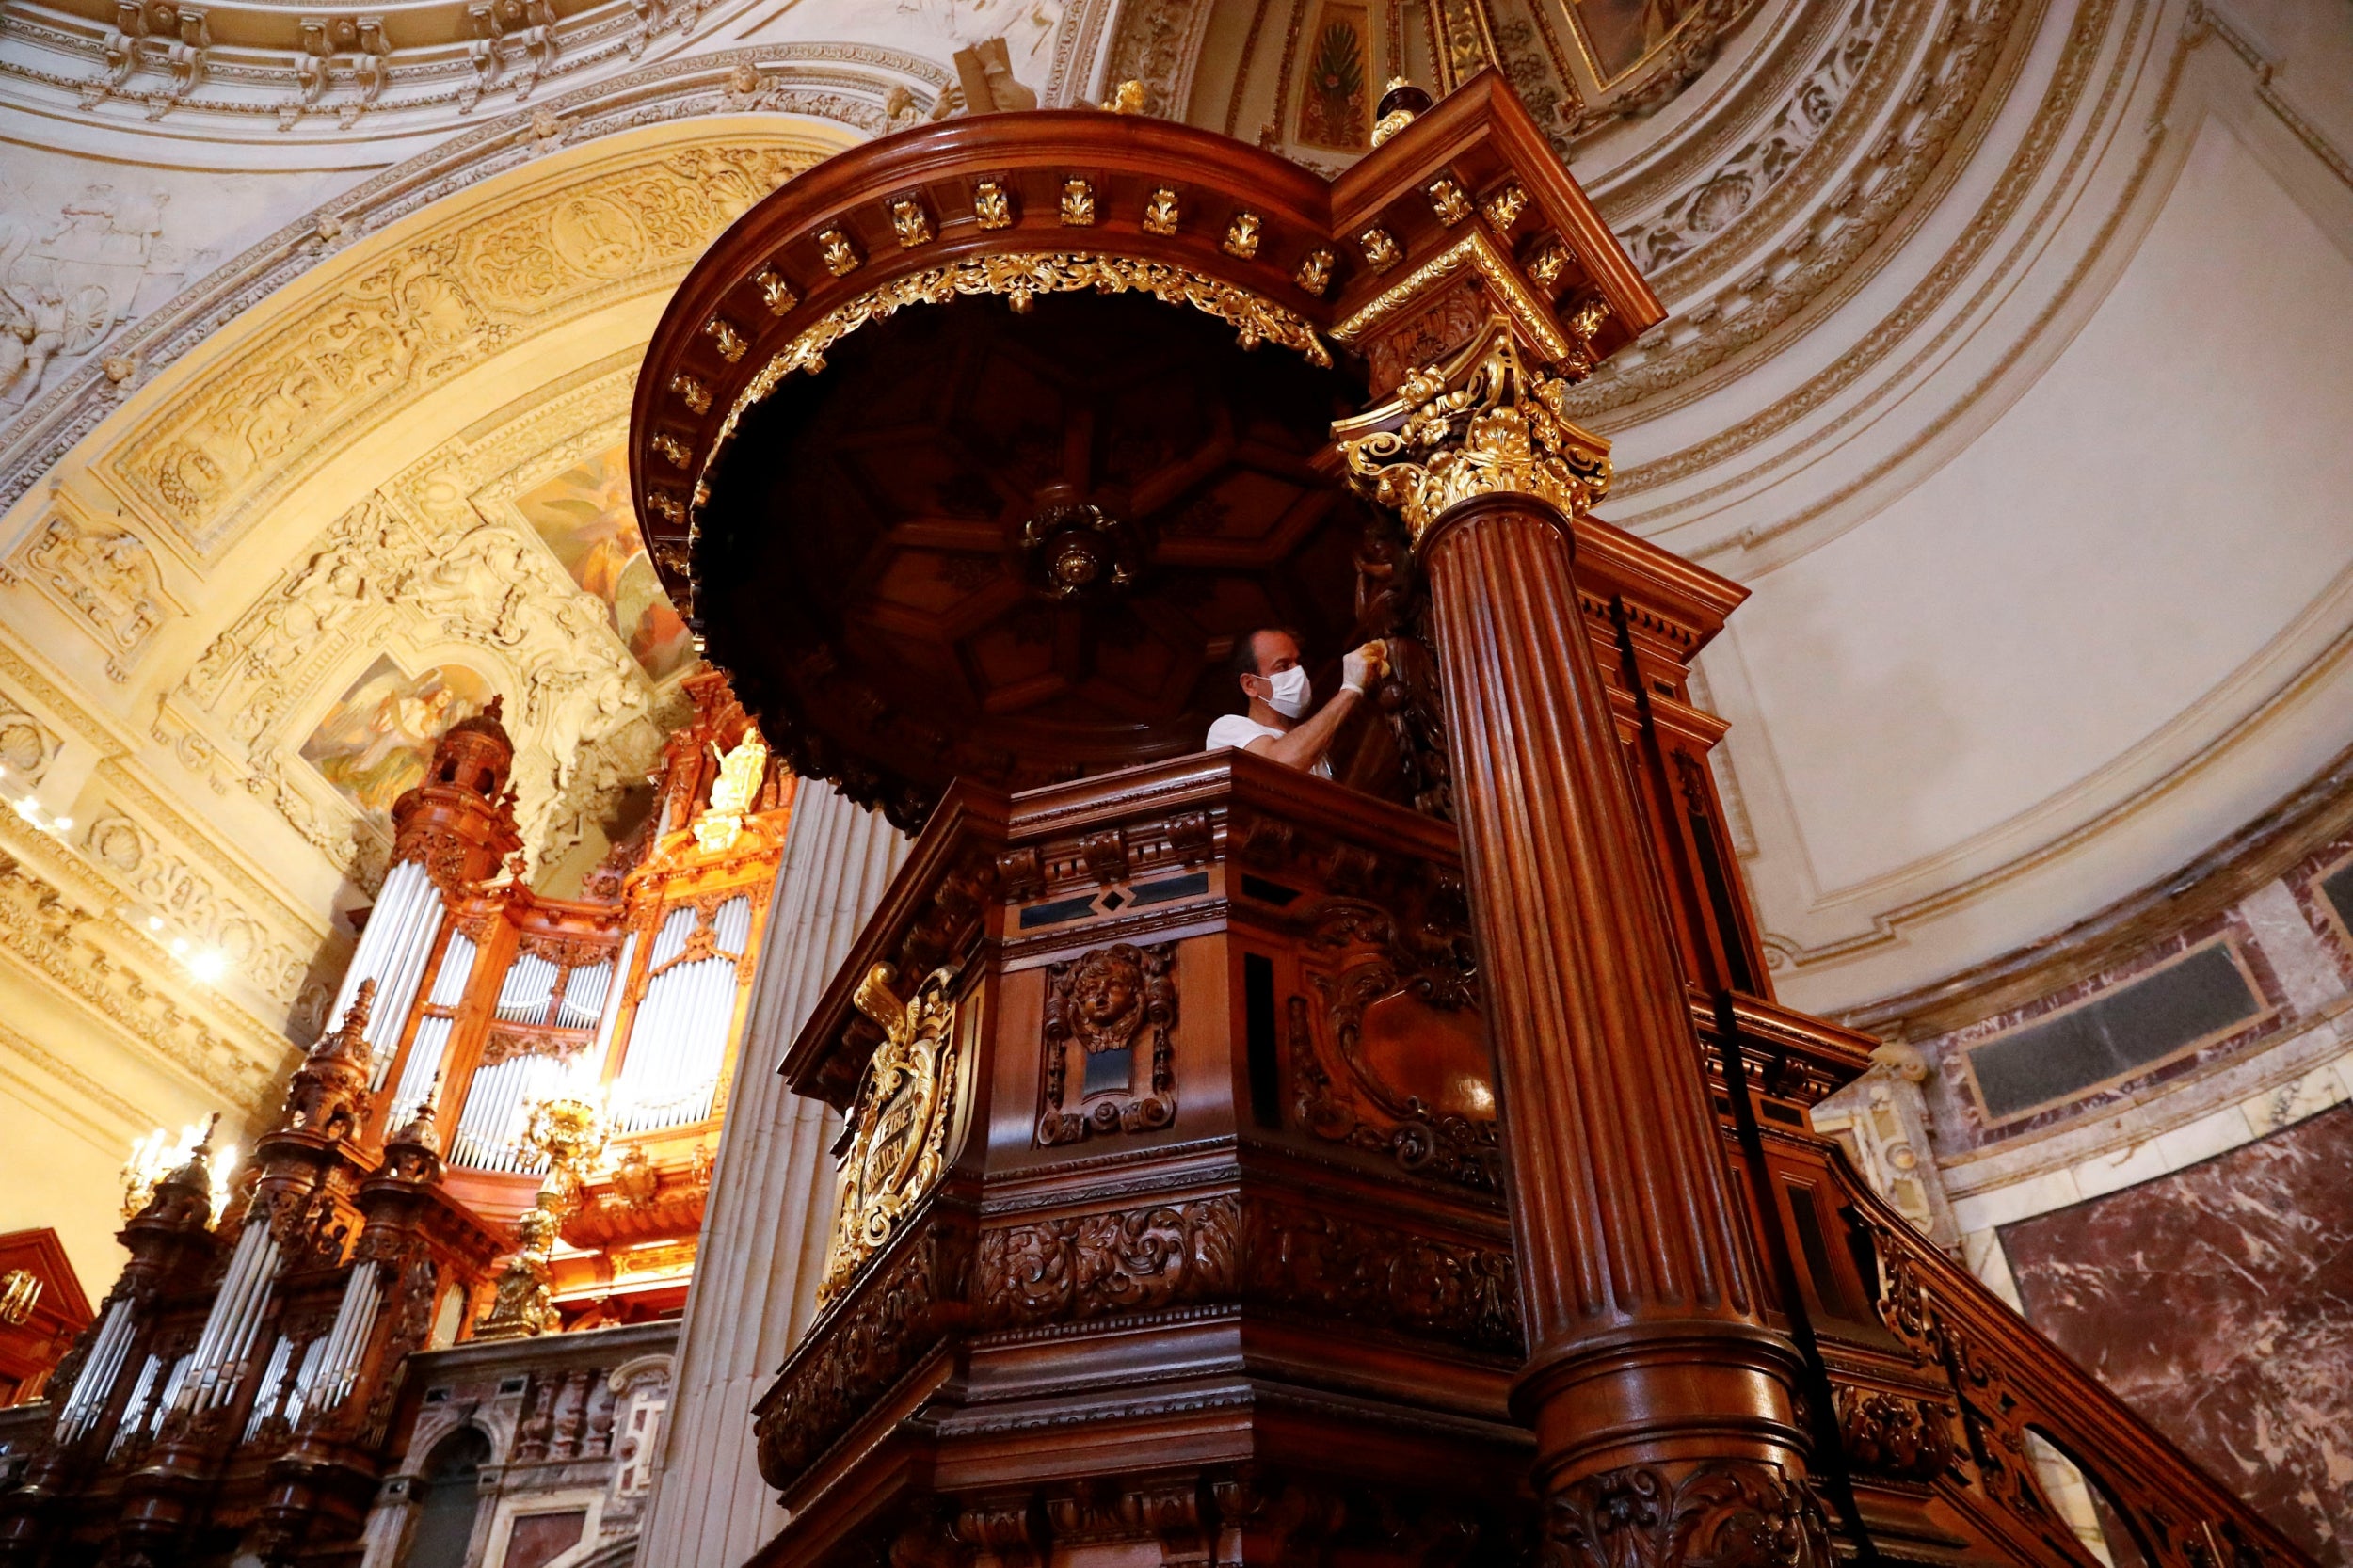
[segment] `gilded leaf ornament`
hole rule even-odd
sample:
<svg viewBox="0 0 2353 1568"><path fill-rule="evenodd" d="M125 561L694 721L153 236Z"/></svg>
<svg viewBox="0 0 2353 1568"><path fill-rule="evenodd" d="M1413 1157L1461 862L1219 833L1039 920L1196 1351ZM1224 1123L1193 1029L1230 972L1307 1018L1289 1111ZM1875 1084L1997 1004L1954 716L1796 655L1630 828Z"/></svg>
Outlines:
<svg viewBox="0 0 2353 1568"><path fill-rule="evenodd" d="M1401 514L1417 544L1442 515L1461 502L1487 494L1518 493L1548 502L1568 518L1582 514L1608 490L1610 473L1607 441L1569 423L1559 410L1569 383L1529 366L1513 334L1498 320L1450 362L1421 368L1406 378L1390 403L1333 427L1352 482L1360 492Z"/></svg>

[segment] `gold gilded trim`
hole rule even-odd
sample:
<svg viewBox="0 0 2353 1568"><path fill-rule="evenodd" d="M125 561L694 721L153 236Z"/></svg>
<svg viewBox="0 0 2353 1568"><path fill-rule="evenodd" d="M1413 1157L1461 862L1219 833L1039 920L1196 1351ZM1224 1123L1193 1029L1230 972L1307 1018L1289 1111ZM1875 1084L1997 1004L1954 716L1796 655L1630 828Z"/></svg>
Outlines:
<svg viewBox="0 0 2353 1568"><path fill-rule="evenodd" d="M1492 318L1481 336L1446 364L1422 367L1408 376L1389 404L1332 425L1353 488L1401 515L1417 547L1452 507L1479 496L1506 493L1532 496L1556 506L1565 519L1578 517L1607 491L1611 478L1608 441L1571 424L1560 411L1567 383L1527 364L1513 331L1500 318Z"/></svg>
<svg viewBox="0 0 2353 1568"><path fill-rule="evenodd" d="M1330 329L1335 342L1352 347L1466 267L1475 268L1490 284L1513 327L1544 359L1557 363L1574 358L1574 347L1515 268L1482 232L1475 230Z"/></svg>
<svg viewBox="0 0 2353 1568"><path fill-rule="evenodd" d="M1146 293L1166 304L1189 306L1234 326L1243 348L1268 343L1296 351L1316 366L1330 367L1332 357L1312 325L1295 312L1244 288L1171 264L1089 252L999 254L968 258L905 275L824 314L775 354L735 398L702 466L706 476L744 414L795 372L819 373L825 367L824 353L853 331L917 303L946 304L963 296L1003 295L1016 312L1025 312L1038 295L1085 291ZM702 505L704 487L698 481L695 508Z"/></svg>
<svg viewBox="0 0 2353 1568"><path fill-rule="evenodd" d="M902 1003L890 988L893 967L877 964L856 988L854 1005L885 1031L850 1113L850 1140L839 1168L837 1223L817 1295L821 1306L836 1299L856 1277L864 1263L891 1240L904 1217L936 1186L946 1166L946 1135L955 1109L958 1054L951 969L936 970L919 988L911 1003Z"/></svg>

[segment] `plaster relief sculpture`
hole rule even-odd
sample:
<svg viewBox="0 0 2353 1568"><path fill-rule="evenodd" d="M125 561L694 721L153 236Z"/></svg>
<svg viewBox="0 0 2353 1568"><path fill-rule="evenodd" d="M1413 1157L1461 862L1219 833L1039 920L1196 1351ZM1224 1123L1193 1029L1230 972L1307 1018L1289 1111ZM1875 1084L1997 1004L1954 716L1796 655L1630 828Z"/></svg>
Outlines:
<svg viewBox="0 0 2353 1568"><path fill-rule="evenodd" d="M350 830L334 830L335 796L308 792L299 779L307 760L361 818L361 838L378 852L388 843L379 816L435 728L497 688L520 695L514 728L520 754L518 815L530 844L568 824L558 855L628 782L625 766L658 747L658 739L641 732L650 695L645 672L619 642L609 604L588 598L556 560L516 527L462 513L439 523L372 500L329 527L282 585L215 639L166 703L166 712L209 713L224 733L226 756L243 759L248 788L273 798L303 835L339 862L352 856ZM421 641L461 641L483 650L484 670L446 664L412 679L380 657L345 680L344 696L299 741L290 729L317 694L397 625Z"/></svg>
<svg viewBox="0 0 2353 1568"><path fill-rule="evenodd" d="M112 459L119 482L202 552L225 543L249 505L323 458L352 422L414 398L491 351L599 304L616 277L680 265L745 207L811 158L798 148L695 149L651 156L427 234L320 296L249 346L218 379L160 413Z"/></svg>
<svg viewBox="0 0 2353 1568"><path fill-rule="evenodd" d="M93 862L142 904L195 941L223 955L230 972L277 1001L291 1002L301 987L310 959L218 884L218 879L185 856L164 847L153 834L120 811L109 811L92 821L82 840Z"/></svg>
<svg viewBox="0 0 2353 1568"><path fill-rule="evenodd" d="M1048 966L1043 1035L1042 1104L1036 1141L1045 1145L1168 1127L1176 1116L1173 1033L1177 1001L1174 973L1176 944L1166 942L1144 948L1124 942Z"/></svg>
<svg viewBox="0 0 2353 1568"><path fill-rule="evenodd" d="M137 656L171 610L147 544L131 532L82 525L65 515L56 515L27 545L7 576L26 578L86 626L105 651L107 674L117 681L126 680Z"/></svg>
<svg viewBox="0 0 2353 1568"><path fill-rule="evenodd" d="M52 371L90 355L128 316L181 281L176 252L162 242L168 194L157 188L139 195L119 192L111 183L90 182L53 209L53 216L36 216L22 193L9 189L0 209L0 406L26 404L41 391Z"/></svg>
<svg viewBox="0 0 2353 1568"><path fill-rule="evenodd" d="M11 776L38 784L61 744L55 732L6 698L0 696L0 763Z"/></svg>

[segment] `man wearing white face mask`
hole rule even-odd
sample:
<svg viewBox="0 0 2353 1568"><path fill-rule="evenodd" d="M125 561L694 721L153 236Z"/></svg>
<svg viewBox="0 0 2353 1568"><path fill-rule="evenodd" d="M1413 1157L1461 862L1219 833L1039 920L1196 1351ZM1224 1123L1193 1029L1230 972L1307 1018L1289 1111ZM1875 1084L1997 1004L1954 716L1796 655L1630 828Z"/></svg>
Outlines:
<svg viewBox="0 0 2353 1568"><path fill-rule="evenodd" d="M1343 657L1341 691L1311 716L1307 716L1313 696L1298 637L1289 629L1271 627L1255 630L1237 640L1231 668L1249 703L1247 713L1223 715L1209 726L1205 748L1239 747L1329 778L1333 773L1326 754L1343 720L1366 696L1368 684L1385 667L1381 644L1369 643Z"/></svg>

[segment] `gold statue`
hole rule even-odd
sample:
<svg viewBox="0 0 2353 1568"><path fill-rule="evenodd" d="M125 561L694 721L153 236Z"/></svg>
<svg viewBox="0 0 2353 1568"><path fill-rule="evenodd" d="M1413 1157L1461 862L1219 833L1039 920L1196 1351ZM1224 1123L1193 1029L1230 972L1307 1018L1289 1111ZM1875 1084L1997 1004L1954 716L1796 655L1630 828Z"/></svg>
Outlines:
<svg viewBox="0 0 2353 1568"><path fill-rule="evenodd" d="M756 803L764 781L768 751L756 733L749 731L733 749L722 754L714 743L711 750L719 762L719 772L712 784L708 808L693 825L698 847L706 854L721 853L731 847L740 834L744 814Z"/></svg>

